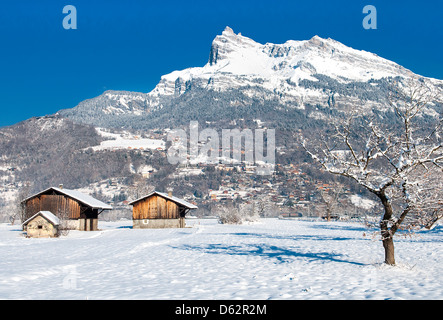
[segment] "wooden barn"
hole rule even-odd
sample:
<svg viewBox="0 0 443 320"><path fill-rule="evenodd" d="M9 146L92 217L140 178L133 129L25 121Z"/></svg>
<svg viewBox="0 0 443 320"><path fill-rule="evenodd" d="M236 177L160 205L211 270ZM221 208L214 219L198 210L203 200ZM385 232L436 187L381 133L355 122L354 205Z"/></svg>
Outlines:
<svg viewBox="0 0 443 320"><path fill-rule="evenodd" d="M57 217L67 222L67 228L85 231L93 231L98 229L98 216L105 210L112 210L111 206L100 201L90 196L75 190L61 188L51 187L27 198L21 202L25 205L25 212L26 220L41 211L49 211Z"/></svg>
<svg viewBox="0 0 443 320"><path fill-rule="evenodd" d="M129 203L129 204L133 206L133 228L185 228L185 216L190 209L197 209L197 206L182 199L175 197L170 193L167 194L155 191L147 195Z"/></svg>
<svg viewBox="0 0 443 320"><path fill-rule="evenodd" d="M58 229L60 224L60 220L54 215L48 211L40 211L35 214L24 222L22 225L27 234L27 237L43 238L52 237L58 237Z"/></svg>

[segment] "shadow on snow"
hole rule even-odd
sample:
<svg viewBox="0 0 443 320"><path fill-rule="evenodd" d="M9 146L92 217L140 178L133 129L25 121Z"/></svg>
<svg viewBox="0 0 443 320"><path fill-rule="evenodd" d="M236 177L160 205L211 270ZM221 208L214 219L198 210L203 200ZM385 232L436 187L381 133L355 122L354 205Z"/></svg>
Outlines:
<svg viewBox="0 0 443 320"><path fill-rule="evenodd" d="M328 241L337 241L358 240L366 240L364 239L355 238L347 237L334 236L322 235L309 235L303 234L283 235L269 234L265 233L243 232L239 232L235 233L229 233L229 234L237 236L249 237L254 238L265 238L283 240L295 240L293 241L302 240Z"/></svg>
<svg viewBox="0 0 443 320"><path fill-rule="evenodd" d="M353 226L345 225L331 224L326 222L326 223L317 224L313 225L310 225L309 228L316 229L327 229L331 230L350 231L354 231L367 232L372 230L375 228L368 228L364 226Z"/></svg>
<svg viewBox="0 0 443 320"><path fill-rule="evenodd" d="M363 266L367 264L346 260L343 255L329 252L308 252L294 251L298 249L279 247L279 246L264 244L259 244L231 245L219 244L195 245L184 245L172 247L183 250L193 250L209 254L245 255L250 256L257 256L277 261L279 263L291 262L298 258L306 259L309 261L324 261L346 263Z"/></svg>

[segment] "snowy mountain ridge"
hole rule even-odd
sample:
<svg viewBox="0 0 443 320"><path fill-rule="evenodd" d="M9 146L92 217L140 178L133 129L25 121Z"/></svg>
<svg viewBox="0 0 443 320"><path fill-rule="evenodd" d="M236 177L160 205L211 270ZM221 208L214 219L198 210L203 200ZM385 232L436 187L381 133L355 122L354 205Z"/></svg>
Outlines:
<svg viewBox="0 0 443 320"><path fill-rule="evenodd" d="M374 108L383 111L383 100L386 94L389 78L403 78L420 77L409 70L393 62L366 51L353 49L333 39L325 39L315 36L308 40L296 41L290 40L282 44L261 44L226 27L222 34L216 36L211 45L208 62L202 67L193 67L163 75L154 89L148 93L120 91L107 91L98 97L84 101L74 108L62 110L58 114L79 122L103 126L140 128L161 126L167 114L175 113L183 120L193 119L195 114L203 116L202 107L217 112L232 113L230 108L237 108L236 112L257 117L255 105L260 104L271 112L289 108L303 110L307 105L335 107L339 105L348 110L359 104L362 113L370 113ZM324 113L312 109L307 116L314 119L324 119ZM434 85L443 86L443 80L426 78ZM173 120L169 127L177 125L177 120ZM252 107L249 111L245 112L240 109Z"/></svg>
<svg viewBox="0 0 443 320"><path fill-rule="evenodd" d="M265 80L263 84L267 89L273 89L279 86L282 90L286 80L297 84L302 79L317 81L313 74L322 74L342 82L357 81L367 81L371 79L379 79L384 77L411 76L412 72L391 61L379 57L373 53L352 49L332 39L323 39L317 36L305 41L296 41L290 40L283 44L277 44L267 43L262 45L240 34L235 34L231 28L227 27L222 34L217 36L212 43L209 60L205 66L200 68L190 68L180 71L175 71L162 77L160 82L151 94L171 94L176 82L184 83L196 79L203 79L208 81L208 87L221 90L231 88L237 84L252 85L257 78ZM231 79L232 76L238 77L239 82L233 84L224 80Z"/></svg>

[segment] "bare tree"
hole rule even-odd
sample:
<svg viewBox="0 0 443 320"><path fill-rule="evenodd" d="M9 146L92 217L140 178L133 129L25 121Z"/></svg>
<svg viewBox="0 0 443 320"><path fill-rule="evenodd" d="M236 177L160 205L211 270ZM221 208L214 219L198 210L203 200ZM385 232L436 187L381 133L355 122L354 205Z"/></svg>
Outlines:
<svg viewBox="0 0 443 320"><path fill-rule="evenodd" d="M394 83L387 98L387 107L394 115L395 123L384 124L376 118L367 120L354 114L347 119L334 124L331 135L322 137L315 144L302 138L302 145L315 161L321 164L325 171L350 178L371 192L378 198L384 209L379 225L381 237L385 253L385 264L395 265L393 236L404 222L418 225L424 222L429 223L441 217L442 188L435 184L443 179L442 172L443 167L442 120L441 108L436 110L429 107L436 101L443 102L442 88L430 85L424 79L412 79L408 81ZM426 127L419 124L424 122L423 118L430 110L436 112L439 118L432 124L428 121ZM429 175L419 174L419 170Z"/></svg>
<svg viewBox="0 0 443 320"><path fill-rule="evenodd" d="M59 219L60 223L59 223L57 236L67 236L72 228L72 227L70 219L70 211L59 208L56 215Z"/></svg>
<svg viewBox="0 0 443 320"><path fill-rule="evenodd" d="M226 205L218 205L213 208L213 210L215 214L218 218L219 222L223 224L241 224L242 220L240 212L238 207L233 204L228 204Z"/></svg>
<svg viewBox="0 0 443 320"><path fill-rule="evenodd" d="M279 209L270 199L270 197L263 197L256 200L252 200L251 205L252 205L252 209L255 215L259 217L274 217L278 216Z"/></svg>
<svg viewBox="0 0 443 320"><path fill-rule="evenodd" d="M230 203L223 205L219 205L215 207L215 212L219 219L219 222L223 224L241 224L247 222L254 222L259 220L259 214L256 208L255 203L251 202L252 203L242 203L238 204Z"/></svg>
<svg viewBox="0 0 443 320"><path fill-rule="evenodd" d="M10 217L10 219L12 225L14 220L19 219L20 223L23 223L28 217L27 218L26 206L24 202L22 201L25 200L29 195L30 197L31 189L31 184L27 182L19 189L16 197L14 201L14 205L15 207L14 211Z"/></svg>
<svg viewBox="0 0 443 320"><path fill-rule="evenodd" d="M337 208L340 204L339 198L343 193L343 188L339 186L337 186L334 188L324 189L320 191L320 194L322 199L325 204L326 218L328 222L330 221L333 214Z"/></svg>
<svg viewBox="0 0 443 320"><path fill-rule="evenodd" d="M415 188L420 188L420 190L416 190L414 193L417 198L416 200L419 204L412 207L410 213L406 216L405 220L407 223L409 229L421 228L432 229L441 218L443 218L443 181L441 172L442 171L435 167L426 168L418 167L411 174L412 179L421 180L421 183L414 185Z"/></svg>
<svg viewBox="0 0 443 320"><path fill-rule="evenodd" d="M129 199L130 197L133 201L148 194L155 190L155 189L149 182L149 180L144 178L140 176L141 177L137 178L133 185L129 188L128 193Z"/></svg>

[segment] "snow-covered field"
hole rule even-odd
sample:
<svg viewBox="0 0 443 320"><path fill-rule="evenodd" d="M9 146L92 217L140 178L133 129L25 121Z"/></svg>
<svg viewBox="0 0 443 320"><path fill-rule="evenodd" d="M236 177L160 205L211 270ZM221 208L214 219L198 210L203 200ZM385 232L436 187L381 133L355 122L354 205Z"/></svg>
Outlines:
<svg viewBox="0 0 443 320"><path fill-rule="evenodd" d="M131 230L132 221L110 222L99 222L100 231L89 232L71 231L68 236L51 239L28 239L23 237L19 225L0 224L0 298L5 299L435 299L443 299L443 276L441 272L443 230L441 226L412 238L398 238L396 242L397 267L390 267L383 264L383 252L381 243L362 236L367 231L361 224L338 222L318 222L265 219L258 223L247 225L221 225L215 220L187 219L187 229Z"/></svg>
<svg viewBox="0 0 443 320"><path fill-rule="evenodd" d="M111 133L106 131L102 128L97 128L96 130L98 134L106 138L110 138L110 140L106 140L101 142L99 146L94 146L91 148L95 151L104 150L130 149L139 149L143 150L154 149L161 148L159 149L164 149L165 145L164 141L156 139L151 139L141 138L130 133L126 131L119 133Z"/></svg>

